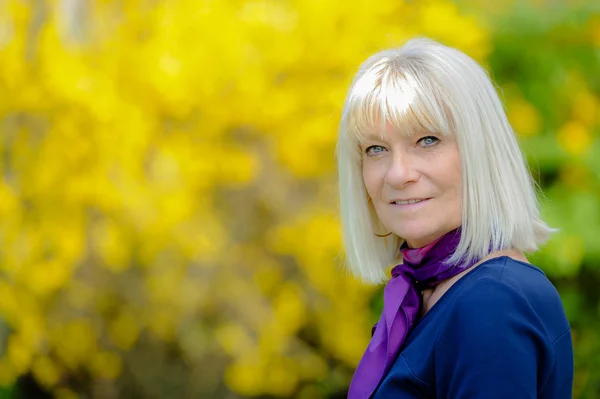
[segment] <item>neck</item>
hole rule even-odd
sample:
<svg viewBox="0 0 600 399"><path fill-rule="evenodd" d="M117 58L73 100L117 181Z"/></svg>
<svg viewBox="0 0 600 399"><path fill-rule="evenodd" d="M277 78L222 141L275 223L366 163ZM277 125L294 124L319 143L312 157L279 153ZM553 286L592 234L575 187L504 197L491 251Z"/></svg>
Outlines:
<svg viewBox="0 0 600 399"><path fill-rule="evenodd" d="M502 250L499 250L491 253L481 259L479 263L481 263L487 260L498 257L506 256L511 258L522 262L529 263L528 259L525 256L523 252L517 249L506 249Z"/></svg>
<svg viewBox="0 0 600 399"><path fill-rule="evenodd" d="M416 249L425 247L429 245L433 244L438 241L447 234L451 232L457 230L455 229L444 232L443 234L438 234L429 236L414 240L406 240L406 243L409 249Z"/></svg>

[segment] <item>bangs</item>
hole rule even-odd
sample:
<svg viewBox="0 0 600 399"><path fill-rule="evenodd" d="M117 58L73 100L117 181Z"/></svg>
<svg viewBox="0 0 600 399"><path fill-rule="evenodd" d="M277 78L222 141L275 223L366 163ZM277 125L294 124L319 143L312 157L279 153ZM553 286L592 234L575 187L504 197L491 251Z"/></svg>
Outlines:
<svg viewBox="0 0 600 399"><path fill-rule="evenodd" d="M402 136L409 136L418 133L428 133L442 135L450 135L454 133L452 117L449 104L441 102L449 97L440 83L434 80L432 76L428 76L426 71L420 71L413 65L402 66L397 62L388 58L383 58L357 78L349 93L343 116L343 120L347 133L358 143L363 142L368 134L379 132L383 138L385 134L385 127L389 125L396 129Z"/></svg>

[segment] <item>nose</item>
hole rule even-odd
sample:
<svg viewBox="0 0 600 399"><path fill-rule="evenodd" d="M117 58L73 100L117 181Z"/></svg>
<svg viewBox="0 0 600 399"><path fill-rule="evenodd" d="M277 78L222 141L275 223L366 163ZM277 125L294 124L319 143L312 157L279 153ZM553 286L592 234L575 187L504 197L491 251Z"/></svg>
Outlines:
<svg viewBox="0 0 600 399"><path fill-rule="evenodd" d="M411 159L410 155L405 153L400 154L394 154L394 156L385 176L385 183L396 188L401 188L412 182L416 182L419 178L419 174L413 159Z"/></svg>

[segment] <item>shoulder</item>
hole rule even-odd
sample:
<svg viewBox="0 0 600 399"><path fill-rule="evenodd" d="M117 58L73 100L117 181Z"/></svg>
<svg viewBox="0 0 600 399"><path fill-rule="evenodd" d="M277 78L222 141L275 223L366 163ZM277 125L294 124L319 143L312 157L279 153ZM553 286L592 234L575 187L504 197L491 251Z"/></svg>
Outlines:
<svg viewBox="0 0 600 399"><path fill-rule="evenodd" d="M542 389L564 392L569 390L572 373L572 353L568 333L570 329L557 291L539 268L502 256L485 262L460 279L444 314L444 322L439 324L434 347L436 363L436 382L440 393L454 398L481 397L497 398L518 397L536 397ZM548 384L552 381L560 381L554 386Z"/></svg>
<svg viewBox="0 0 600 399"><path fill-rule="evenodd" d="M482 321L489 320L496 328L500 328L504 325L529 325L537 330L548 340L553 341L568 330L569 326L559 294L551 282L538 267L506 257L499 257L483 263L466 278L456 299L453 311L455 320L461 320L461 325L466 328L476 328Z"/></svg>

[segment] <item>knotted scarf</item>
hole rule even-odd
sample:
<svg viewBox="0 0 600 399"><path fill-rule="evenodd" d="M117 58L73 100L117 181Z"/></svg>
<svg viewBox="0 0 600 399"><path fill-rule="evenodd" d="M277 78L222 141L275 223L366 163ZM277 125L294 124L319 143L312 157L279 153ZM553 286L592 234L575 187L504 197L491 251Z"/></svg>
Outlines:
<svg viewBox="0 0 600 399"><path fill-rule="evenodd" d="M441 282L454 276L473 266L478 260L456 265L447 265L444 261L450 258L454 253L460 240L460 229L456 229L424 247L412 249L405 242L400 249L404 262L394 267L391 272L392 277L384 289L384 305L379 321L375 326L371 340L356 370L348 391L348 399L368 399L373 393L394 362L408 334L418 318L421 310L422 302L421 290L433 287Z"/></svg>

